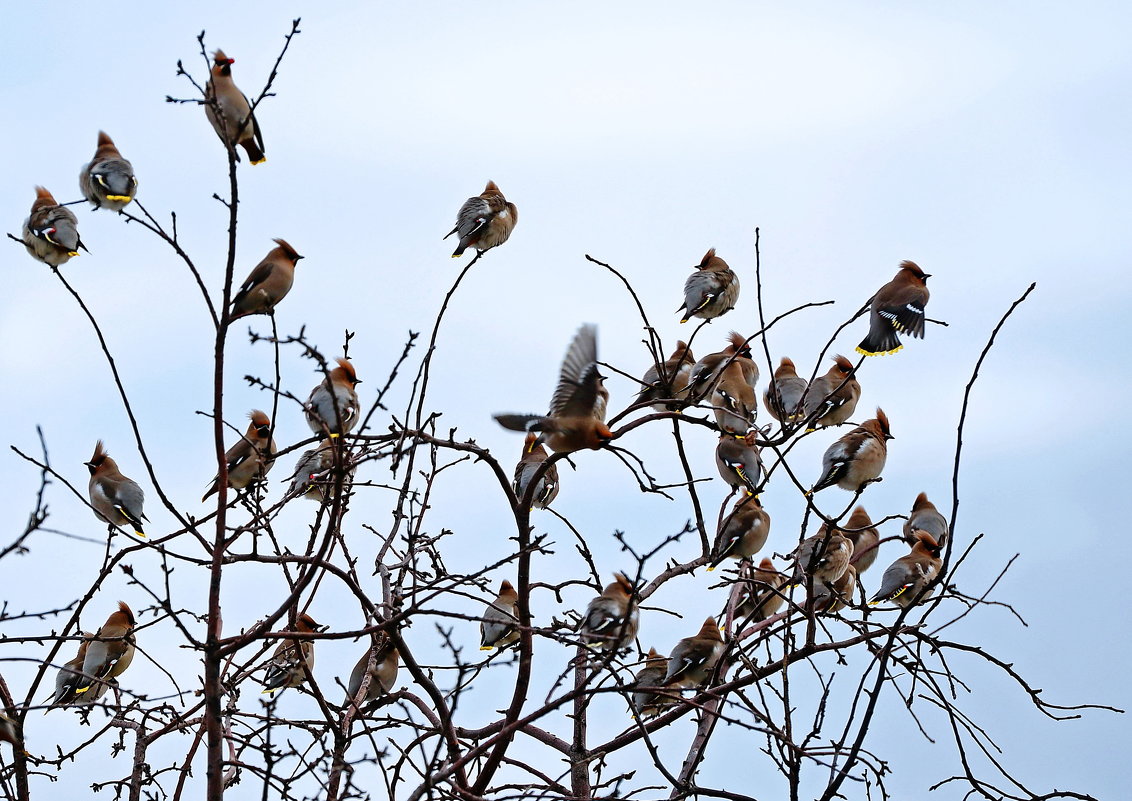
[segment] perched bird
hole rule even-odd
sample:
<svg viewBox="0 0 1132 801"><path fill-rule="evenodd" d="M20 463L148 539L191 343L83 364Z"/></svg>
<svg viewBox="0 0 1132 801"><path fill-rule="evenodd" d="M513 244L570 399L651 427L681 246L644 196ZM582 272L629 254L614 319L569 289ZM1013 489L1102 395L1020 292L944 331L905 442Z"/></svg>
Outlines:
<svg viewBox="0 0 1132 801"><path fill-rule="evenodd" d="M345 459L345 453L336 445L340 440L327 438L323 440L316 448L304 451L297 462L284 500L302 495L321 504L328 496L332 499L335 495L336 477L334 471L336 457ZM350 469L342 476L342 487L348 494L357 466L351 463Z"/></svg>
<svg viewBox="0 0 1132 801"><path fill-rule="evenodd" d="M858 575L864 573L875 561L879 552L879 544L880 536L863 506L857 506L841 531L853 543L853 556L852 563Z"/></svg>
<svg viewBox="0 0 1132 801"><path fill-rule="evenodd" d="M507 413L494 415L494 419L505 428L517 431L540 432L534 443L544 443L555 453L570 453L584 448L599 449L614 437L603 421L609 392L602 386L603 376L598 372L596 338L596 326L587 324L582 326L574 337L561 366L559 380L551 401L549 413L544 416Z"/></svg>
<svg viewBox="0 0 1132 801"><path fill-rule="evenodd" d="M251 272L243 283L232 301L232 313L230 319L235 320L248 315L259 314L273 314L276 306L289 292L293 284L294 272L297 262L303 258L284 239L276 238L272 240L277 244Z"/></svg>
<svg viewBox="0 0 1132 801"><path fill-rule="evenodd" d="M894 278L878 290L870 301L870 329L868 335L856 348L857 352L867 356L892 354L903 348L897 333L906 333L916 338L923 338L925 323L925 307L929 299L929 292L925 282L931 275L924 273L914 261L901 261L900 269Z"/></svg>
<svg viewBox="0 0 1132 801"><path fill-rule="evenodd" d="M371 701L390 692L396 681L399 668L399 651L387 638L383 637L373 642L352 670L348 685L348 698L351 703L360 691L372 653L375 665L368 672L370 679L363 703ZM313 665L313 655L310 663Z"/></svg>
<svg viewBox="0 0 1132 801"><path fill-rule="evenodd" d="M765 544L770 530L770 517L754 495L744 495L739 497L731 512L723 521L719 528L713 550L711 563L708 570L714 570L725 558L742 559L751 557L760 551Z"/></svg>
<svg viewBox="0 0 1132 801"><path fill-rule="evenodd" d="M753 622L759 622L777 613L784 601L783 589L789 580L788 576L777 571L769 558L763 558L757 567L752 570L749 577L740 577L744 584L739 603L735 610L735 619L740 620L749 619Z"/></svg>
<svg viewBox="0 0 1132 801"><path fill-rule="evenodd" d="M775 370L773 378L763 396L764 405L773 418L781 423L795 422L802 413L802 402L807 386L806 380L797 375L794 362L787 357L783 357L778 368Z"/></svg>
<svg viewBox="0 0 1132 801"><path fill-rule="evenodd" d="M722 638L715 617L709 617L695 636L681 639L670 654L668 668L664 681L665 687L688 688L701 686L708 680L725 649L725 644Z"/></svg>
<svg viewBox="0 0 1132 801"><path fill-rule="evenodd" d="M227 465L227 485L234 489L244 489L252 483L263 479L274 465L274 456L277 451L276 445L271 435L271 422L267 415L259 410L252 410L249 415L250 421L246 434L224 454ZM218 474L202 498L202 502L218 490Z"/></svg>
<svg viewBox="0 0 1132 801"><path fill-rule="evenodd" d="M730 434L721 435L716 451L716 465L721 477L733 490L742 488L750 495L755 495L762 470L761 458L755 444L754 432L750 432L744 437L737 437Z"/></svg>
<svg viewBox="0 0 1132 801"><path fill-rule="evenodd" d="M721 351L709 354L694 364L689 378L688 397L693 400L698 400L711 395L724 369L733 364L739 364L744 381L754 390L759 376L758 366L751 357L751 351L746 339L739 333L731 331L728 338L730 344Z"/></svg>
<svg viewBox="0 0 1132 801"><path fill-rule="evenodd" d="M332 369L323 381L312 390L304 409L308 425L314 434L327 434L333 439L352 430L358 421L360 409L358 396L355 387L362 382L357 377L353 364L345 358L336 358L337 367Z"/></svg>
<svg viewBox="0 0 1132 801"><path fill-rule="evenodd" d="M631 700L637 719L642 720L659 714L662 706L673 704L675 699L655 691L664 686L664 681L667 675L669 660L665 657L659 655L655 648L650 648L645 664L635 675Z"/></svg>
<svg viewBox="0 0 1132 801"><path fill-rule="evenodd" d="M20 736L18 726L15 720L5 713L0 712L0 741L8 742L15 747L22 749L22 739Z"/></svg>
<svg viewBox="0 0 1132 801"><path fill-rule="evenodd" d="M36 186L36 199L32 204L29 216L23 223L22 240L29 254L38 260L54 267L59 267L71 258L79 255L78 249L85 249L77 231L77 218L69 209L58 204L50 192L41 186Z"/></svg>
<svg viewBox="0 0 1132 801"><path fill-rule="evenodd" d="M92 691L92 687L99 684L105 685L123 673L131 664L135 651L133 632L136 622L131 609L123 602L119 602L117 610L109 616L106 622L88 643L82 666L82 675L74 692L79 695Z"/></svg>
<svg viewBox="0 0 1132 801"><path fill-rule="evenodd" d="M231 66L235 60L227 57L222 50L216 50L213 55L213 65L210 78L205 89L205 113L220 139L234 147L238 145L244 148L252 164L257 165L266 161L261 131L252 111L248 98L235 86L231 74ZM239 154L234 156L239 162Z"/></svg>
<svg viewBox="0 0 1132 801"><path fill-rule="evenodd" d="M850 562L853 552L853 543L837 529L830 531L827 525L823 524L817 533L805 539L792 554L795 560L795 568L791 583L792 587L806 584L806 576L812 576L814 587L833 583L843 575Z"/></svg>
<svg viewBox="0 0 1132 801"><path fill-rule="evenodd" d="M145 537L142 521L148 521L143 512L144 494L138 484L121 473L115 461L105 451L103 444L99 439L91 460L84 463L90 473L88 492L91 505L99 517L113 526L127 526L139 537Z"/></svg>
<svg viewBox="0 0 1132 801"><path fill-rule="evenodd" d="M822 489L835 485L849 491L859 492L868 484L878 480L885 464L887 453L887 441L892 439L888 418L879 407L876 418L868 420L829 446L823 457L823 474L807 495L811 495Z"/></svg>
<svg viewBox="0 0 1132 801"><path fill-rule="evenodd" d="M80 696L75 692L84 684L82 671L89 646L95 635L82 631L82 636L76 656L67 662L58 670L52 702L45 711L64 705L75 704L93 704L106 692L106 684L99 683Z"/></svg>
<svg viewBox="0 0 1132 801"><path fill-rule="evenodd" d="M647 370L642 379L644 386L637 397L637 402L649 402L654 410L660 412L677 410L683 405L672 401L682 401L686 399L692 369L695 359L689 347L682 341L678 341L672 354L659 368L655 363Z"/></svg>
<svg viewBox="0 0 1132 801"><path fill-rule="evenodd" d="M686 281L684 289L684 303L677 309L677 313L684 312L680 322L685 323L692 317L710 320L720 316L734 308L739 294L739 282L737 277L724 260L716 256L715 248L711 248L696 267L696 271Z"/></svg>
<svg viewBox="0 0 1132 801"><path fill-rule="evenodd" d="M916 498L908 519L903 526L903 537L910 545L914 545L917 539L914 533L918 530L926 531L935 539L941 549L946 546L949 535L949 527L947 521L932 502L928 500L926 493L920 492Z"/></svg>
<svg viewBox="0 0 1132 801"><path fill-rule="evenodd" d="M481 253L506 242L517 222L517 209L514 203L508 202L493 180L488 182L484 191L478 196L469 198L459 210L455 227L443 238L446 239L453 234L458 234L459 240L457 247L451 257L459 258L469 246Z"/></svg>
<svg viewBox="0 0 1132 801"><path fill-rule="evenodd" d="M914 533L917 540L910 553L894 561L883 574L880 589L869 601L870 605L875 605L883 601L891 601L904 608L911 606L919 600L925 600L933 593L927 592L922 599L918 598L922 590L939 575L942 565L939 543L927 531L918 531Z"/></svg>
<svg viewBox="0 0 1132 801"><path fill-rule="evenodd" d="M106 133L99 131L96 153L90 162L83 167L79 177L80 188L84 197L96 208L106 208L113 211L119 211L132 201L137 189L138 182L129 161L123 158L111 138Z"/></svg>
<svg viewBox="0 0 1132 801"><path fill-rule="evenodd" d="M280 640L270 661L265 665L264 694L273 694L275 690L299 686L306 679L306 671L313 671L314 663L314 644L312 640L297 635L317 633L326 629L318 624L305 612L295 620L294 638ZM284 628L283 633L291 631Z"/></svg>
<svg viewBox="0 0 1132 801"><path fill-rule="evenodd" d="M529 432L525 439L522 457L516 466L514 475L513 488L517 500L522 501L526 494L530 482L543 463L548 459L549 455L543 446L537 442L537 435ZM541 477L531 496L531 508L547 509L559 493L559 477L557 466L552 463Z"/></svg>
<svg viewBox="0 0 1132 801"><path fill-rule="evenodd" d="M807 603L814 611L833 614L852 604L857 580L857 572L854 566L850 564L839 578L827 584L815 582L812 596Z"/></svg>
<svg viewBox="0 0 1132 801"><path fill-rule="evenodd" d="M634 590L632 583L624 573L616 573L614 582L606 586L600 596L592 600L588 605L580 626L580 634L582 641L591 647L599 646L606 650L620 650L629 646L636 636L639 626L639 610L633 600Z"/></svg>
<svg viewBox="0 0 1132 801"><path fill-rule="evenodd" d="M854 374L854 365L845 357L838 355L834 357L834 364L827 373L816 378L807 388L803 401L802 417L811 421L809 430L839 425L847 421L855 411L861 392L861 387Z"/></svg>
<svg viewBox="0 0 1132 801"><path fill-rule="evenodd" d="M754 423L757 411L757 402L754 390L744 379L741 365L736 361L723 369L712 394L711 402L717 426L722 433L741 436L755 429Z"/></svg>
<svg viewBox="0 0 1132 801"><path fill-rule="evenodd" d="M481 637L480 650L489 651L495 649L502 649L518 640L520 636L518 628L518 593L509 581L504 580L501 583L498 595L485 611L480 625Z"/></svg>

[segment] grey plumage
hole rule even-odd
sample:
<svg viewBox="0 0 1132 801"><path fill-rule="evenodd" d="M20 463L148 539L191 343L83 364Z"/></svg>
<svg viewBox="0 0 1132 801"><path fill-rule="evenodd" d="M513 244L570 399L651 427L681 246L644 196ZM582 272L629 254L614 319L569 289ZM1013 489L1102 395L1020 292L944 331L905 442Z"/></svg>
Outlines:
<svg viewBox="0 0 1132 801"><path fill-rule="evenodd" d="M645 665L634 675L634 691L631 697L632 706L641 720L659 714L661 706L673 704L675 699L655 690L663 688L668 669L669 659L659 655L655 648L650 648Z"/></svg>
<svg viewBox="0 0 1132 801"><path fill-rule="evenodd" d="M359 694L372 655L374 661L373 668L368 671L370 679L363 703L372 701L390 692L395 684L399 670L399 652L385 637L379 641L372 643L352 670L348 685L348 698L352 701Z"/></svg>
<svg viewBox="0 0 1132 801"><path fill-rule="evenodd" d="M480 650L502 649L519 639L518 622L518 593L509 581L504 580L496 597L484 612L480 627L481 635Z"/></svg>
<svg viewBox="0 0 1132 801"><path fill-rule="evenodd" d="M305 450L297 461L289 487L284 497L288 499L302 495L317 502L322 503L328 495L333 499L336 477L333 471L336 454L341 453L344 460L346 456L340 445L336 450L336 439L324 439L316 448ZM343 478L342 487L348 492L356 471L356 465L352 463Z"/></svg>
<svg viewBox="0 0 1132 801"><path fill-rule="evenodd" d="M782 423L794 422L802 413L802 400L808 385L805 379L797 375L793 361L784 356L775 372L773 378L763 397L765 407L774 419Z"/></svg>
<svg viewBox="0 0 1132 801"><path fill-rule="evenodd" d="M931 501L927 498L926 493L921 492L915 500L908 519L903 525L903 537L910 545L914 545L917 540L915 533L918 529L930 533L941 549L946 546L949 535L949 529L948 522Z"/></svg>
<svg viewBox="0 0 1132 801"><path fill-rule="evenodd" d="M922 598L917 598L927 585L934 580L942 568L939 545L929 533L921 531L916 533L916 542L910 553L894 561L886 570L882 577L880 590L868 601L872 605L885 601L891 601L904 608L929 598L932 593L927 591Z"/></svg>
<svg viewBox="0 0 1132 801"><path fill-rule="evenodd" d="M743 488L750 496L756 493L762 470L761 459L752 434L742 438L727 434L722 434L716 449L716 465L722 479L734 489Z"/></svg>
<svg viewBox="0 0 1132 801"><path fill-rule="evenodd" d="M144 494L139 485L121 473L116 463L105 451L103 444L99 439L91 460L85 463L90 473L88 491L90 502L98 516L112 525L127 527L139 536L145 537L142 521L147 519L143 512Z"/></svg>
<svg viewBox="0 0 1132 801"><path fill-rule="evenodd" d="M624 573L616 573L614 582L606 586L601 595L591 601L588 605L580 627L581 639L587 644L609 650L618 650L628 647L635 639L639 626L639 609L633 601L633 585Z"/></svg>
<svg viewBox="0 0 1132 801"><path fill-rule="evenodd" d="M83 167L79 177L80 187L83 195L96 209L103 208L118 212L131 202L136 193L138 183L130 162L122 157L114 143L108 135L100 130L96 152L91 161Z"/></svg>
<svg viewBox="0 0 1132 801"><path fill-rule="evenodd" d="M739 280L722 258L716 256L715 248L711 248L696 267L696 271L686 281L684 289L684 302L677 312L683 312L681 324L693 317L710 320L720 316L734 308L739 294Z"/></svg>
<svg viewBox="0 0 1132 801"><path fill-rule="evenodd" d="M319 434L328 433L331 438L336 438L342 433L347 433L353 429L357 423L360 410L358 396L354 387L362 382L357 379L353 365L346 359L340 358L335 360L339 366L330 371L327 377L313 389L304 408L307 422L312 432Z"/></svg>
<svg viewBox="0 0 1132 801"><path fill-rule="evenodd" d="M38 260L54 267L60 266L79 254L77 250L86 248L81 241L77 228L77 218L69 209L58 204L50 192L42 187L36 187L36 199L33 203L28 218L23 222L22 239L29 254Z"/></svg>
<svg viewBox="0 0 1132 801"><path fill-rule="evenodd" d="M256 165L265 161L263 138L257 121L252 113L251 105L247 98L236 86L231 75L231 65L235 60L227 58L223 51L215 50L211 76L205 88L205 114L221 140L244 148L252 164ZM239 161L239 154L234 157Z"/></svg>
<svg viewBox="0 0 1132 801"><path fill-rule="evenodd" d="M861 490L870 483L878 480L885 464L887 453L887 441L893 439L887 417L878 407L876 418L868 420L829 446L823 456L823 473L810 491L809 495L835 484L845 490L856 492Z"/></svg>
<svg viewBox="0 0 1132 801"><path fill-rule="evenodd" d="M478 196L469 198L459 210L455 226L443 239L457 233L459 241L453 257L460 257L468 247L473 247L481 253L506 242L517 222L517 207L506 199L493 181L489 181L483 193Z"/></svg>

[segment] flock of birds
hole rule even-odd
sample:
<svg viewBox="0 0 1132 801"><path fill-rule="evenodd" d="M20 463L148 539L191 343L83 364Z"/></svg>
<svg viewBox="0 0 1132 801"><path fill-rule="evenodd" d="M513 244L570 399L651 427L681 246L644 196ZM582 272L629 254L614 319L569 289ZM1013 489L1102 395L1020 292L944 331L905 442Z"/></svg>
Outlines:
<svg viewBox="0 0 1132 801"><path fill-rule="evenodd" d="M860 505L842 526L825 525L792 552L793 571L780 573L768 557L752 564L769 536L770 520L758 497L762 467L755 424L758 370L745 338L732 332L727 348L697 360L683 341L665 362L652 365L644 376L637 403L668 413L708 404L720 434L715 458L720 477L740 496L717 530L709 571L728 559L740 560L740 592L734 619L762 622L779 611L791 586L805 586L808 608L831 613L851 603L859 577L876 560L879 534ZM560 454L605 447L614 437L605 422L609 396L598 368L595 326L584 325L570 344L547 415L499 414L494 417L503 427L526 433L522 456L516 467L513 489L520 504L546 509L559 494L558 472L546 449ZM342 357L311 392L304 409L309 428L323 440L300 456L285 499L302 495L323 503L330 495L335 467L343 464L341 441L359 420L358 380L353 363ZM793 361L783 358L762 398L765 407L786 433L842 425L854 414L861 391L852 362L838 355L828 373L809 382L797 375ZM129 666L134 656L134 612L123 602L96 633L83 633L77 655L59 668L51 707L94 704ZM634 685L633 703L639 715L654 713L678 697L675 691L707 683L725 647L716 619L708 617L696 635L680 640L667 659L651 649ZM948 536L947 522L922 492L903 527L910 551L888 566L870 603L891 601L904 607L922 601L941 568L940 551ZM872 296L869 333L856 349L863 355L893 354L902 348L898 333L923 337L928 276L914 262L904 261L895 277ZM891 436L888 417L878 407L876 415L837 440L825 451L821 474L807 495L835 485L856 493L881 477ZM262 136L248 100L232 81L231 58L216 50L203 104L210 123L228 147L242 146L253 165L265 161ZM591 647L619 651L635 641L640 620L632 580L620 572L580 617L580 639ZM90 504L99 519L144 537L143 489L120 471L99 440L88 466ZM31 256L57 269L84 248L74 213L40 186L23 230L23 242ZM233 298L226 320L271 313L290 291L300 254L283 239L275 239L276 247L252 270ZM472 248L481 253L507 242L519 215L493 181L483 192L463 203L451 233L459 237L453 258ZM107 134L99 132L96 155L80 172L80 191L95 208L121 212L134 198L139 181ZM685 282L681 324L692 318L712 320L735 308L739 294L739 278L711 248ZM247 431L225 454L227 486L239 491L265 479L277 452L268 415L253 409ZM301 685L314 667L314 642L306 636L326 629L302 613L263 668L265 692ZM351 701L372 700L390 691L396 679L400 655L387 638L376 637L353 670L348 687ZM481 649L502 649L519 640L518 592L505 580L481 622ZM16 742L12 720L0 714L0 737ZM221 488L219 473L205 492L202 502Z"/></svg>

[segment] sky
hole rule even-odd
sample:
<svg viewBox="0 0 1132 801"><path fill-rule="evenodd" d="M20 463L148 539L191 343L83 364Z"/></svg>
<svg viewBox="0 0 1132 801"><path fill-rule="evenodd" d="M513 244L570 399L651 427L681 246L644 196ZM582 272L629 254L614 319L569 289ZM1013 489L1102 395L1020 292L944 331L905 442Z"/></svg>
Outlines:
<svg viewBox="0 0 1132 801"><path fill-rule="evenodd" d="M1130 91L1129 8L1120 3L745 3L399 4L197 3L177 7L125 2L112 8L63 2L49 20L32 4L6 14L0 96L10 115L3 219L16 235L40 184L62 201L78 199L77 175L104 129L136 168L144 207L164 222L175 210L181 239L215 294L223 276L227 180L224 152L199 107L163 101L195 95L175 63L205 80L196 35L233 57L235 82L250 95L262 86L295 16L304 20L259 112L268 162L242 166L237 280L282 236L306 257L276 318L284 333L303 332L333 357L349 329L364 402L374 398L411 332L427 331L460 266L443 240L461 203L493 179L521 213L512 239L476 264L449 308L433 362L428 408L511 465L522 438L495 425L492 412L543 410L569 340L582 322L598 324L600 358L633 375L649 366L639 315L620 282L584 258L587 253L628 276L667 347L686 332L675 314L685 277L710 246L741 276L738 308L697 335L701 348L721 348L728 330L757 331L754 239L759 229L764 306L769 317L812 301L837 301L789 316L767 335L772 360L788 355L811 373L830 334L909 258L931 273L929 316L945 322L898 354L864 364L858 422L883 405L895 434L884 479L861 498L873 517L907 511L920 490L947 507L962 391L995 323L1033 281L1037 288L1006 324L976 383L965 428L957 544L983 536L958 581L964 593L980 595L1017 553L994 597L1016 609L984 608L954 627L953 638L987 646L1056 702L1129 706L1126 602L1111 539L1128 435L1118 425L1130 382L1122 363L1129 296ZM211 324L192 278L164 244L114 215L73 206L89 251L62 268L97 317L116 359L162 486L184 512L204 513L197 500L214 471L211 437ZM50 272L8 239L0 323L5 443L35 454L41 425L54 466L83 493L95 439L146 489L153 532L175 524L156 502L105 361L84 315ZM1018 690L972 663L969 705L990 723L1008 763L1034 790L1071 789L1107 799L1127 796L1129 784L1109 744L1129 740L1128 717L1096 710L1059 725L1041 719ZM583 453L565 470L556 506L594 545L604 577L626 566L613 531L644 548L683 527L689 505L645 496L609 453ZM104 549L105 527L62 485L51 485L49 526L96 542L38 532L26 554L0 560L0 586L9 611L50 609L89 586ZM427 527L453 529L445 554L453 569L474 570L508 553L507 512L485 471L467 465L440 482ZM895 796L920 797L956 763L941 719L927 744L895 704L870 742L893 757ZM700 572L655 599L659 606L682 605L687 622L645 614L641 644L665 651L722 602ZM239 323L229 349L226 403L231 421L271 400L242 376L272 374L272 350L248 343ZM31 510L39 472L6 448L0 455L10 540ZM250 570L232 578L224 618L233 629L255 623L277 578ZM783 553L796 538L802 507L792 487L770 484L763 500L774 521L770 547ZM661 480L679 480L665 426L632 432L623 443L646 458ZM563 526L546 515L536 522L559 546L536 566L549 581L575 575L582 568ZM85 734L65 712L29 722L29 749L76 742ZM361 523L387 526L390 496L374 489L353 505L360 554L370 553ZM22 698L37 648L0 644L0 671ZM119 598L146 603L117 575L103 585L82 625L96 628ZM302 398L320 378L294 350L282 354L282 384ZM799 475L815 481L827 439L812 437L794 452ZM320 647L319 670L349 672L360 644ZM698 476L712 477L713 439L700 429L688 441ZM280 445L308 436L298 409L283 406L276 422ZM176 662L177 635L167 623L144 632L152 652ZM157 670L139 661L126 676L138 692L169 692ZM737 757L722 738L709 754L704 774L728 777ZM423 348L417 347L388 404L399 417ZM187 578L176 589L184 606L203 607L206 583ZM128 772L125 755L81 770L108 779ZM52 623L0 621L5 637L44 632ZM612 375L611 409L624 408L637 387ZM300 547L313 507L283 517ZM860 320L834 342L848 356L865 330ZM683 720L667 745L681 759L691 724ZM361 625L357 614L324 611L336 628ZM428 624L406 634L422 644L435 638ZM310 701L294 692L282 699L297 713ZM870 578L900 553L887 546ZM271 474L275 498L291 464ZM565 613L548 601L535 622ZM138 568L157 569L151 554L138 555ZM952 784L932 797L961 798ZM625 726L618 708L604 728Z"/></svg>

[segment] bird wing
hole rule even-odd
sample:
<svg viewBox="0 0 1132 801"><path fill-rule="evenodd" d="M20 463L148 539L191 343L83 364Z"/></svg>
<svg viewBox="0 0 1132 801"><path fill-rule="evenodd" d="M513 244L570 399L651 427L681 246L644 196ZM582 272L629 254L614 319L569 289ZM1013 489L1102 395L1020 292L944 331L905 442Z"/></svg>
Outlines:
<svg viewBox="0 0 1132 801"><path fill-rule="evenodd" d="M233 301L234 305L240 303L252 289L263 284L270 276L274 268L274 263L269 261L263 261L255 267L241 286L239 291Z"/></svg>
<svg viewBox="0 0 1132 801"><path fill-rule="evenodd" d="M562 362L558 383L551 401L549 415L557 417L587 417L592 414L602 379L597 364L596 327L592 325L583 325L575 336Z"/></svg>
<svg viewBox="0 0 1132 801"><path fill-rule="evenodd" d="M453 233L457 233L462 241L473 237L489 224L495 215L486 199L478 196L467 199L459 211L455 228L445 238Z"/></svg>
<svg viewBox="0 0 1132 801"><path fill-rule="evenodd" d="M921 288L914 286L908 286L895 293L892 299L883 306L877 308L878 315L892 324L897 331L907 333L916 338L922 338L924 333L926 300Z"/></svg>

